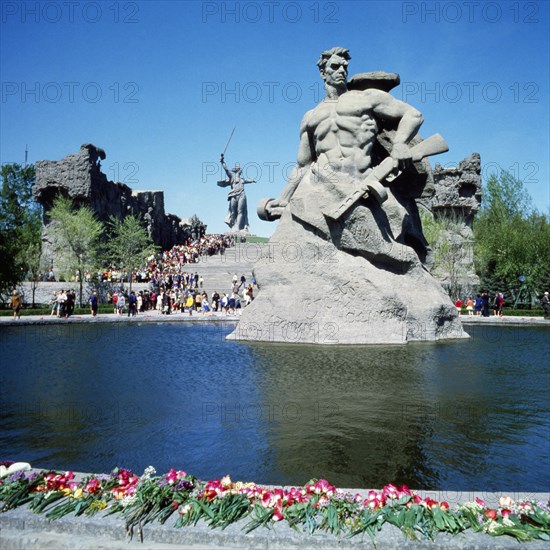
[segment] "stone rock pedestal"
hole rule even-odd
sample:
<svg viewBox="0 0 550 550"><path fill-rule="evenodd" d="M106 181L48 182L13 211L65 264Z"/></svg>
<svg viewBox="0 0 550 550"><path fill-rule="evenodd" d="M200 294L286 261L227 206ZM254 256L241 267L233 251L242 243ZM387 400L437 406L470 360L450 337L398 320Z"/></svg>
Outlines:
<svg viewBox="0 0 550 550"><path fill-rule="evenodd" d="M276 231L265 248L265 252L255 266L255 274L259 287L258 297L243 312L237 328L227 338L234 340L322 344L401 344L411 341L430 341L469 337L464 331L455 307L441 286L418 261L406 268L406 272L377 267L365 258L338 249L331 242L324 240L297 222L288 210L283 214Z"/></svg>

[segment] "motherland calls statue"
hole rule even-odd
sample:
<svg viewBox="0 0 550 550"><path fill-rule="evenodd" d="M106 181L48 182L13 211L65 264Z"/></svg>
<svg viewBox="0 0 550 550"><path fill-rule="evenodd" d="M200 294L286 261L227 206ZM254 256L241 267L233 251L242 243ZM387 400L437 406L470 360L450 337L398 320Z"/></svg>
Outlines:
<svg viewBox="0 0 550 550"><path fill-rule="evenodd" d="M230 232L247 232L249 224L248 220L247 203L244 184L255 183L255 179L246 179L241 177L242 170L238 164L230 171L227 167L224 159L224 155L222 152L220 160L223 168L227 175L227 179L218 181L217 185L221 187L231 186L231 190L228 194L228 213L224 221L230 228Z"/></svg>
<svg viewBox="0 0 550 550"><path fill-rule="evenodd" d="M305 115L301 125L297 162L279 199L263 199L258 206L259 217L265 220L281 220L269 243L265 257L257 263L255 273L262 290L254 302L244 310L238 326L231 338L250 340L333 343L400 343L412 340L431 340L466 337L454 306L440 285L423 266L431 253L423 234L415 199L421 196L432 172L425 157L449 150L439 134L425 140L416 134L424 119L418 110L387 93L399 82L399 75L383 73L363 73L347 81L349 50L337 47L322 53L317 64L325 86L325 99Z"/></svg>

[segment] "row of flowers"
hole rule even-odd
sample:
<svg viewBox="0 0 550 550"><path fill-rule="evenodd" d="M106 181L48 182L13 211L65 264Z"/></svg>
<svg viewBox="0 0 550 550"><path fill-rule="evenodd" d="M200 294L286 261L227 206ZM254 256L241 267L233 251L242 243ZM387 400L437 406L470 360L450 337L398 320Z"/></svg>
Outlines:
<svg viewBox="0 0 550 550"><path fill-rule="evenodd" d="M550 502L520 502L501 496L498 507L492 508L479 499L451 508L448 503L422 497L405 486L386 485L381 491L369 491L367 495L354 494L337 489L325 480L313 480L303 487L271 488L251 483L233 482L228 475L220 480L202 481L182 471L171 470L159 477L151 466L139 477L129 470L116 468L109 475L91 475L77 481L72 472L19 470L9 474L8 463L1 463L4 475L0 482L0 511L6 511L26 504L36 513L45 513L49 519L57 519L69 514L92 516L101 511L105 514L121 514L125 519L127 531L131 538L137 529L138 539L143 540L142 526L153 521L164 523L173 515L177 527L196 525L201 519L213 527L223 527L245 518L244 531L249 532L260 526L272 526L275 522L286 521L291 527L311 534L318 530L329 532L336 536L352 536L366 534L374 541L376 532L386 523L396 526L409 538L434 538L438 532L457 534L468 529L493 535L510 535L521 541L538 539L550 541Z"/></svg>

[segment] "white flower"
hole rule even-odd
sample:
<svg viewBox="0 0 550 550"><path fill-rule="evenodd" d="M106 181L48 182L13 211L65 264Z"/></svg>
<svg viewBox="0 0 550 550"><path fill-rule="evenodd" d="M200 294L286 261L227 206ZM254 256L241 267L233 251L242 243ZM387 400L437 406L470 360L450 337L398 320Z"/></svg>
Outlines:
<svg viewBox="0 0 550 550"><path fill-rule="evenodd" d="M27 471L31 469L31 467L29 463L18 462L11 464L7 469L4 465L0 465L0 478L4 477L10 474L20 471Z"/></svg>
<svg viewBox="0 0 550 550"><path fill-rule="evenodd" d="M128 495L123 498L120 502L120 504L124 507L126 507L132 504L137 498L137 494L132 494L134 495Z"/></svg>
<svg viewBox="0 0 550 550"><path fill-rule="evenodd" d="M152 466L148 466L144 471L144 472L140 479L143 480L149 480L152 476L156 474L156 469Z"/></svg>
<svg viewBox="0 0 550 550"><path fill-rule="evenodd" d="M187 504L179 509L179 513L180 515L184 515L188 513L191 509L192 508L191 505Z"/></svg>
<svg viewBox="0 0 550 550"><path fill-rule="evenodd" d="M515 525L513 521L508 518L510 517L503 517L503 523L505 526L512 527Z"/></svg>
<svg viewBox="0 0 550 550"><path fill-rule="evenodd" d="M460 508L469 509L473 511L479 511L483 509L483 508L479 503L475 502L465 502Z"/></svg>
<svg viewBox="0 0 550 550"><path fill-rule="evenodd" d="M491 520L487 522L487 523L485 526L485 531L490 534L495 533L497 528L499 527L499 524L495 521Z"/></svg>
<svg viewBox="0 0 550 550"><path fill-rule="evenodd" d="M534 510L530 502L524 502L520 504L519 503L519 508L520 512L530 514L532 514Z"/></svg>
<svg viewBox="0 0 550 550"><path fill-rule="evenodd" d="M507 496L501 496L499 500L499 504L500 508L507 509L511 509L511 506L512 508L514 502L513 499Z"/></svg>

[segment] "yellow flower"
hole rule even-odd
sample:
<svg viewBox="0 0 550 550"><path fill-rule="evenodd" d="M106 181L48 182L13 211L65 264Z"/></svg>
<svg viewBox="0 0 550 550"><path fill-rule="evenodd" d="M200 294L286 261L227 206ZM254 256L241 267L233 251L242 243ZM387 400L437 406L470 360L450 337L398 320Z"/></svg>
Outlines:
<svg viewBox="0 0 550 550"><path fill-rule="evenodd" d="M76 499L82 498L83 494L83 492L82 488L78 488L75 492L73 496Z"/></svg>

